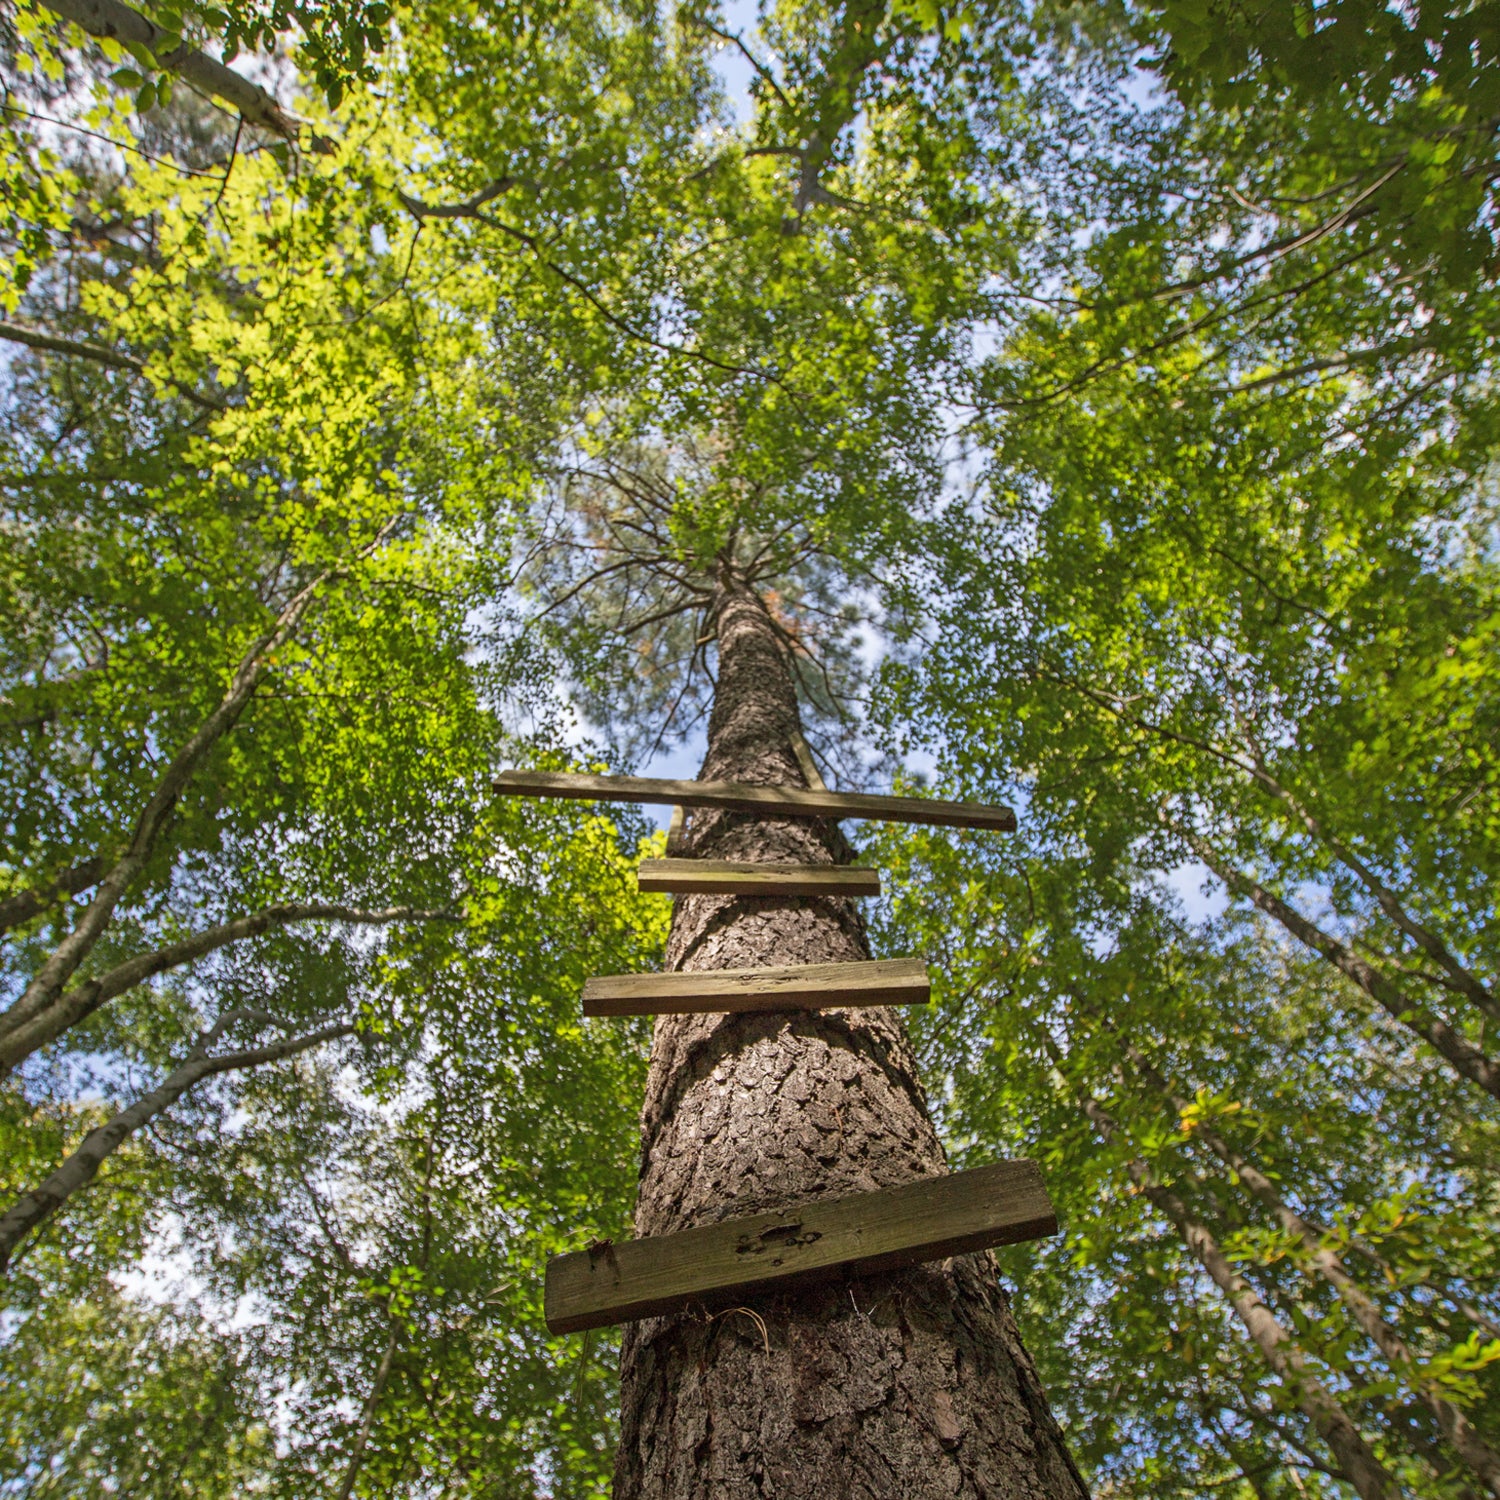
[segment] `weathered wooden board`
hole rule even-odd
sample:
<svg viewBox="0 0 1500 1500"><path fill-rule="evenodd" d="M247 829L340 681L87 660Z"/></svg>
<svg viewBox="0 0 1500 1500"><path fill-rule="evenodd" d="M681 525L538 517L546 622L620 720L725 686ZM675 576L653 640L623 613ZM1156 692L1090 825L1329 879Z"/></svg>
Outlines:
<svg viewBox="0 0 1500 1500"><path fill-rule="evenodd" d="M672 892L688 894L725 894L783 896L878 896L881 888L878 871L852 866L808 865L785 863L737 863L725 861L668 858L643 860L638 868L638 886L642 892Z"/></svg>
<svg viewBox="0 0 1500 1500"><path fill-rule="evenodd" d="M809 787L815 790L826 791L827 787L818 769L810 748L800 730L794 729L792 735L792 747L799 766Z"/></svg>
<svg viewBox="0 0 1500 1500"><path fill-rule="evenodd" d="M1035 1162L1019 1160L921 1181L873 1193L804 1205L790 1211L733 1219L667 1236L602 1244L550 1260L546 1273L545 1319L550 1332L561 1334L677 1311L696 1304L710 1310L761 1293L838 1278L894 1269L1057 1233L1056 1215Z"/></svg>
<svg viewBox="0 0 1500 1500"><path fill-rule="evenodd" d="M839 792L784 786L761 786L732 782L711 782L521 770L503 771L492 785L499 795L634 802L724 809L775 816L866 819L1008 831L1016 828L1015 814L1009 807L933 799Z"/></svg>
<svg viewBox="0 0 1500 1500"><path fill-rule="evenodd" d="M586 980L583 995L583 1014L590 1017L684 1013L775 1011L926 1003L931 995L927 966L915 958L720 970L597 976Z"/></svg>

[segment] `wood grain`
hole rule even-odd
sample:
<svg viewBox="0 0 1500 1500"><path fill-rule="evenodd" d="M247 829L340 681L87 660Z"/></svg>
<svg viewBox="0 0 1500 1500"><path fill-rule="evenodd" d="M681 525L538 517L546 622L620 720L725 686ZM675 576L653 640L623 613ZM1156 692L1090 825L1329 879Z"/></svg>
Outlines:
<svg viewBox="0 0 1500 1500"><path fill-rule="evenodd" d="M923 1180L879 1192L808 1204L786 1212L732 1219L667 1236L604 1244L551 1259L546 1272L545 1319L551 1333L562 1334L677 1311L696 1304L710 1310L764 1291L894 1269L1057 1233L1058 1225L1039 1170L1033 1161L1020 1160Z"/></svg>
<svg viewBox="0 0 1500 1500"><path fill-rule="evenodd" d="M498 795L648 803L724 809L772 816L868 819L1010 832L1016 828L1015 812L1004 806L972 803L731 782L696 781L519 770L502 772L492 785Z"/></svg>
<svg viewBox="0 0 1500 1500"><path fill-rule="evenodd" d="M753 968L600 976L586 980L583 995L583 1014L590 1017L683 1013L775 1011L926 1003L931 995L927 966L915 958Z"/></svg>
<svg viewBox="0 0 1500 1500"><path fill-rule="evenodd" d="M880 880L878 871L854 866L792 864L788 863L740 863L716 860L667 858L643 860L637 871L638 888L644 892L786 896L879 896Z"/></svg>

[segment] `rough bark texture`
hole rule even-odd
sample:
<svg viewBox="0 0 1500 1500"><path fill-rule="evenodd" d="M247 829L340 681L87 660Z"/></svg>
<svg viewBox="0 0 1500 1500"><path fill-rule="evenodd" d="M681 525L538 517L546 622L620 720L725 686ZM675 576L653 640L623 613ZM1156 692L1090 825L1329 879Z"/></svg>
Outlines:
<svg viewBox="0 0 1500 1500"><path fill-rule="evenodd" d="M802 1500L926 1500L930 1497L1083 1500L1086 1495L1021 1341L990 1256L978 1254L895 1274L835 1283L794 1295L748 1299L741 1310L650 1319L627 1327L622 1348L622 1439L616 1467L615 1500ZM662 1017L657 1022L643 1117L643 1165L634 1232L653 1236L740 1215L890 1186L946 1170L901 1021L890 1009L773 1015ZM719 674L702 778L806 786L792 743L799 718L791 675L765 606L725 572L716 601ZM866 959L870 949L855 904L838 898L689 896L677 899L667 966L694 969ZM700 811L688 825L684 853L705 858L835 864L848 853L836 826Z"/></svg>

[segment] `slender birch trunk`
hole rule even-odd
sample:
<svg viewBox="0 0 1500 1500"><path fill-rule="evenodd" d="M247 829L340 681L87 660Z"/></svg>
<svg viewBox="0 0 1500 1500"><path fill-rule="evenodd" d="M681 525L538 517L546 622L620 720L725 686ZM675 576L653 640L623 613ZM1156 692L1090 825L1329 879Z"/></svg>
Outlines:
<svg viewBox="0 0 1500 1500"><path fill-rule="evenodd" d="M1307 1258L1307 1266L1332 1287L1361 1331L1372 1341L1396 1376L1406 1382L1431 1412L1451 1446L1496 1500L1500 1500L1500 1456L1474 1427L1463 1410L1445 1397L1439 1384L1420 1375L1414 1356L1402 1337L1346 1268L1321 1226L1310 1223L1286 1202L1273 1180L1208 1125L1199 1124L1193 1136L1231 1169L1285 1230L1299 1242ZM1189 1102L1173 1092L1167 1080L1133 1044L1122 1042L1123 1049L1141 1077L1181 1113Z"/></svg>
<svg viewBox="0 0 1500 1500"><path fill-rule="evenodd" d="M90 1184L106 1160L140 1127L170 1107L179 1097L203 1078L268 1064L355 1033L354 1023L339 1022L308 1034L217 1057L208 1054L228 1023L243 1013L228 1012L200 1042L186 1061L166 1077L157 1087L88 1133L77 1147L43 1182L26 1193L0 1215L0 1274L7 1270L18 1246L76 1193Z"/></svg>
<svg viewBox="0 0 1500 1500"><path fill-rule="evenodd" d="M1456 1028L1417 1003L1376 966L1312 922L1285 901L1230 863L1217 849L1195 833L1178 828L1186 843L1233 893L1247 899L1355 983L1387 1012L1392 1019L1435 1049L1459 1074L1500 1099L1500 1063L1469 1042Z"/></svg>
<svg viewBox="0 0 1500 1500"><path fill-rule="evenodd" d="M80 911L72 928L31 978L19 997L0 1016L0 1077L60 1032L47 1032L48 1017L56 1017L66 986L108 929L117 906L152 855L185 789L212 748L235 727L269 668L273 655L296 631L323 585L335 574L330 569L302 588L284 607L272 627L251 645L235 668L220 701L184 743L159 776L136 821L135 828L123 853L92 884L96 887L92 900Z"/></svg>
<svg viewBox="0 0 1500 1500"><path fill-rule="evenodd" d="M349 1500L360 1471L374 1426L374 1421L391 1369L399 1338L399 1326L393 1319L382 1355L361 1413L361 1419L344 1473L337 1492L337 1500Z"/></svg>
<svg viewBox="0 0 1500 1500"><path fill-rule="evenodd" d="M1492 1020L1500 1020L1500 998L1459 958L1435 932L1412 913L1401 898L1353 848L1335 835L1299 796L1270 773L1265 752L1242 713L1236 710L1237 726L1249 758L1212 741L1181 732L1125 709L1126 700L1099 690L1065 674L1052 673L1050 679L1077 692L1120 721L1163 741L1191 747L1242 773L1301 824L1308 835L1359 880L1388 919L1441 969L1446 978L1429 974L1422 977L1464 996Z"/></svg>
<svg viewBox="0 0 1500 1500"><path fill-rule="evenodd" d="M842 1497L1083 1500L1087 1493L1064 1445L987 1254L778 1296L760 1296L712 1318L697 1311L629 1326L622 1348L622 1439L616 1466L615 1500L837 1500ZM654 1236L731 1217L890 1186L947 1170L900 1019L882 1010L658 1018L643 1114L643 1164L634 1231ZM789 662L766 606L724 566L715 596L718 678L702 778L805 786L794 746L800 720ZM866 959L870 953L861 917L845 899L679 897L668 946L668 968L689 970ZM751 861L837 862L844 847L836 828L811 821L697 813L684 835L690 855Z"/></svg>
<svg viewBox="0 0 1500 1500"><path fill-rule="evenodd" d="M1235 1268L1208 1227L1196 1219L1180 1197L1155 1179L1146 1161L1133 1157L1125 1164L1132 1181L1148 1200L1173 1224L1184 1243L1216 1284L1264 1358L1331 1450L1343 1474L1363 1500L1397 1500L1405 1491L1380 1462L1333 1392L1310 1370L1302 1350L1252 1286ZM1062 1078L1102 1138L1113 1141L1121 1132L1117 1121L1093 1095ZM1050 1047L1061 1077L1060 1059Z"/></svg>

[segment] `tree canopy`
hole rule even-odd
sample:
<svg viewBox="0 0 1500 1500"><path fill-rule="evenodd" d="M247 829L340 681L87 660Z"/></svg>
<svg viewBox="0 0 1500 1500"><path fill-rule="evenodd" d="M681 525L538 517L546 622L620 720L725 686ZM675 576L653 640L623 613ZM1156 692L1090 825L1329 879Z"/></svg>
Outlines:
<svg viewBox="0 0 1500 1500"><path fill-rule="evenodd" d="M814 750L830 780L1015 802L1017 836L850 829L890 877L872 923L877 951L926 956L940 993L917 1029L925 1082L955 1164L1034 1155L1065 1218L1059 1241L1004 1254L1025 1337L1095 1494L1272 1500L1365 1495L1360 1452L1412 1497L1500 1496L1500 994L1496 467L1496 7L1236 4L771 3L126 6L121 0L19 0L4 10L0 426L0 1141L0 1494L575 1496L608 1493L614 1341L545 1335L539 1281L547 1255L628 1232L647 1029L579 1018L584 977L659 965L669 909L631 878L661 833L623 808L497 804L488 783L503 765L637 769L698 742L715 664L704 611L726 557L762 592L795 663Z"/></svg>

